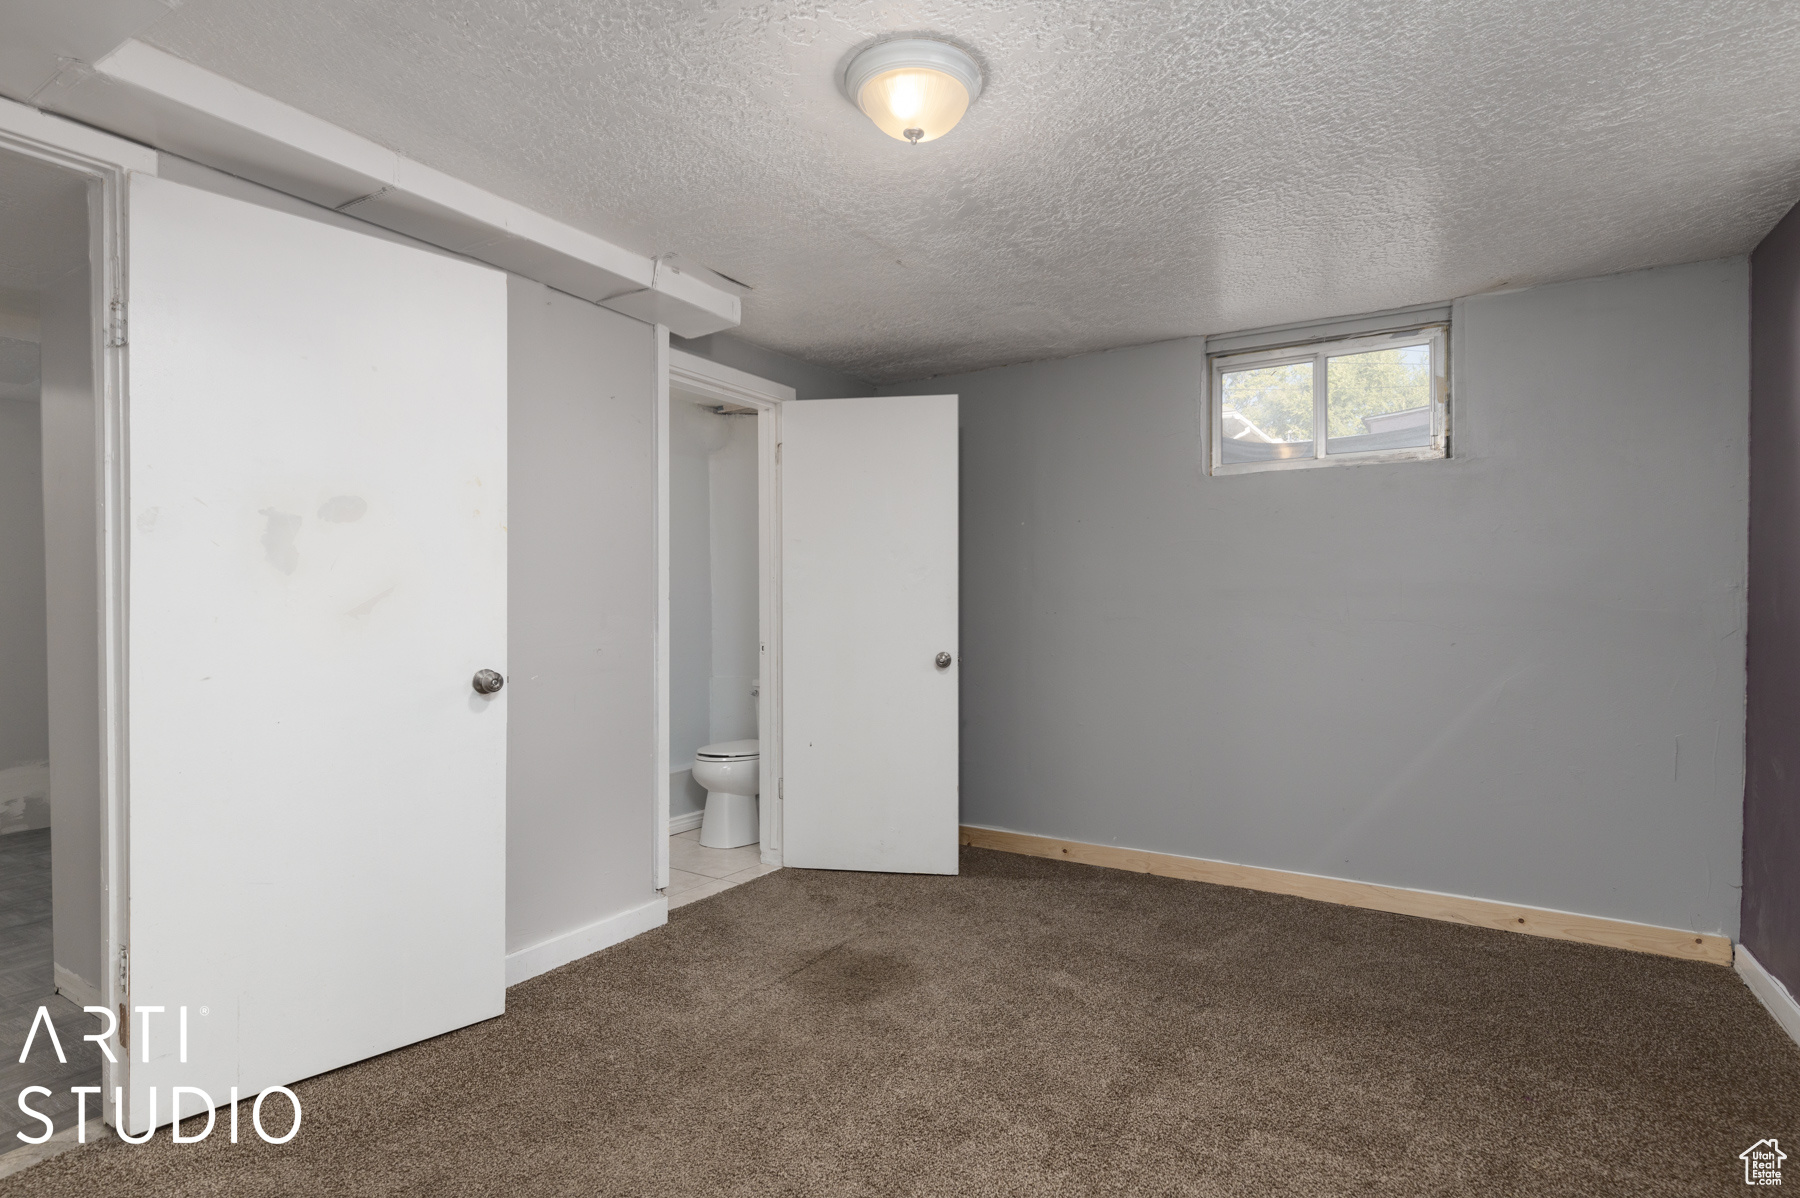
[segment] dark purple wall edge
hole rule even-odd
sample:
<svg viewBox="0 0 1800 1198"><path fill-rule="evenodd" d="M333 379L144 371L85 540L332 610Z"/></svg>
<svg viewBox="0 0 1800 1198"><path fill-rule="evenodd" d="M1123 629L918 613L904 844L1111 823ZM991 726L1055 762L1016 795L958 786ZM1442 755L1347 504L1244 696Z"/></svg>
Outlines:
<svg viewBox="0 0 1800 1198"><path fill-rule="evenodd" d="M1747 745L1741 938L1759 962L1795 993L1800 993L1800 207L1793 209L1752 252Z"/></svg>

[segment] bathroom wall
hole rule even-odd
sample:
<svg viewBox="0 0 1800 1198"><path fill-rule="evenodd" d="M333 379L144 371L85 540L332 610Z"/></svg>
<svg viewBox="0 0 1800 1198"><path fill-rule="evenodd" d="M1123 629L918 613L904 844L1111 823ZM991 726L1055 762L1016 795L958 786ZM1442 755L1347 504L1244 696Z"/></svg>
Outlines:
<svg viewBox="0 0 1800 1198"><path fill-rule="evenodd" d="M40 410L36 394L38 346L30 341L0 341L0 368L24 377L8 389L9 397L0 398L0 677L6 680L0 688L0 835L50 826L47 676L45 640L46 612Z"/></svg>
<svg viewBox="0 0 1800 1198"><path fill-rule="evenodd" d="M695 752L704 744L756 736L756 713L752 692L758 666L757 513L757 429L754 415L721 415L675 391L670 400L670 705L671 819L701 811L706 791L693 782L690 771Z"/></svg>
<svg viewBox="0 0 1800 1198"><path fill-rule="evenodd" d="M709 740L717 742L756 737L758 730L754 692L759 668L757 419L750 415L727 415L727 441L709 460L711 555L711 672L709 698Z"/></svg>
<svg viewBox="0 0 1800 1198"><path fill-rule="evenodd" d="M674 393L670 402L670 763L673 771L689 768L698 747L711 742L709 703L712 667L711 455L728 443L730 420Z"/></svg>
<svg viewBox="0 0 1800 1198"><path fill-rule="evenodd" d="M962 816L970 824L1528 904L1713 933L1737 932L1743 768L1749 313L1747 264L1740 258L1474 297L1456 305L1453 350L1454 459L1211 478L1201 468L1203 342L1184 339L883 389L962 395Z"/></svg>

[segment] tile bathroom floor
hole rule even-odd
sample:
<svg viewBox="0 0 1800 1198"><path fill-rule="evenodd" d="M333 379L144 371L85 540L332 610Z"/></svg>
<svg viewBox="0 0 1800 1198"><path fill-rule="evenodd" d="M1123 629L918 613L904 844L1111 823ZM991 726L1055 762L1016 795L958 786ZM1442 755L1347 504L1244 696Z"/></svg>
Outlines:
<svg viewBox="0 0 1800 1198"><path fill-rule="evenodd" d="M713 849L702 846L699 841L699 828L671 835L669 884L666 892L671 910L724 891L743 882L774 872L779 866L763 864L760 860L760 844L753 844L731 849Z"/></svg>

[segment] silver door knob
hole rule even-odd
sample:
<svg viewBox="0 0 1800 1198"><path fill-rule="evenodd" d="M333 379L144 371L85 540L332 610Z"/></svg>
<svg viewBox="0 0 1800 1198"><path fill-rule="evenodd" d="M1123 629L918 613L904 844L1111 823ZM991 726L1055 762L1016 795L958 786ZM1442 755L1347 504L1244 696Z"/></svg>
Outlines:
<svg viewBox="0 0 1800 1198"><path fill-rule="evenodd" d="M936 666L940 669L946 669L950 667L953 661L952 655L948 652L941 652L936 655L935 662Z"/></svg>
<svg viewBox="0 0 1800 1198"><path fill-rule="evenodd" d="M501 690L504 684L504 677L496 671L489 669L480 669L474 676L472 682L473 688L477 693L485 695L496 693Z"/></svg>

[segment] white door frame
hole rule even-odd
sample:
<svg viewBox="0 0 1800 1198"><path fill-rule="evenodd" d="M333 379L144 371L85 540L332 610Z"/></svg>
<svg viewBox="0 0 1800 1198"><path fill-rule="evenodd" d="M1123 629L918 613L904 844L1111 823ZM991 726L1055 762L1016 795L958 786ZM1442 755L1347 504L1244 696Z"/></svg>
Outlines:
<svg viewBox="0 0 1800 1198"><path fill-rule="evenodd" d="M670 392L673 387L727 406L756 411L758 424L759 594L760 688L758 703L760 772L760 856L764 864L781 865L780 739L781 683L779 464L781 404L795 399L794 389L668 346L666 330L659 329L659 379L656 424L658 470L657 525L659 574L655 654L657 727L653 868L655 888L667 888L670 809L670 668L669 620L670 602Z"/></svg>
<svg viewBox="0 0 1800 1198"><path fill-rule="evenodd" d="M101 808L101 1002L117 1013L129 1004L128 776L129 727L126 703L126 653L129 550L126 437L128 414L125 287L126 172L157 174L157 155L151 149L0 99L0 147L68 170L89 179L90 295L98 429L96 502L100 516L99 561L99 696ZM115 1123L118 1111L104 1100L118 1086L129 1092L129 1054L121 1050L118 1063L102 1061L102 1114L108 1123ZM121 1017L115 1047L124 1046L127 1022Z"/></svg>

